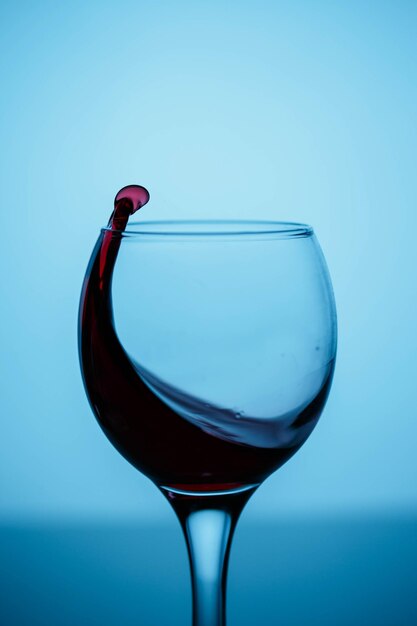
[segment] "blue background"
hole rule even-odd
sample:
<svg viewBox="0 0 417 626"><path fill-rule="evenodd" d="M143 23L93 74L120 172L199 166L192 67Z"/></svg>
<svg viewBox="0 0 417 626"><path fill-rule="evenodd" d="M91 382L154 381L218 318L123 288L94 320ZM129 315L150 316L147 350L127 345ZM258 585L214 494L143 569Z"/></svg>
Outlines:
<svg viewBox="0 0 417 626"><path fill-rule="evenodd" d="M6 575L1 586L2 624L45 624L45 611L58 612L50 624L120 623L122 605L124 624L135 623L138 610L145 625L164 623L157 595L172 592L173 625L188 609L185 552L171 510L155 488L116 453L97 427L85 397L78 366L76 324L79 294L85 268L100 226L107 222L115 192L129 182L145 184L153 200L142 212L146 219L227 217L306 221L314 226L331 270L339 314L339 354L333 388L320 424L302 450L254 495L242 520L231 565L232 611L237 623L277 623L273 615L283 610L289 624L415 624L415 522L417 510L416 329L416 213L417 3L409 1L347 2L303 1L91 2L1 2L1 93L0 108L2 212L1 384L0 521L4 527L1 548ZM156 527L151 550L145 530L133 546L134 529ZM108 534L70 529L110 523ZM138 609L136 582L145 580ZM63 536L42 528L70 528ZM306 613L299 617L301 589ZM178 594L169 585L181 580ZM259 597L251 595L258 583Z"/></svg>
<svg viewBox="0 0 417 626"><path fill-rule="evenodd" d="M272 515L417 510L416 399L416 214L417 5L412 2L260 2L3 2L1 6L2 42L1 154L2 224L1 385L2 411L0 516L5 519L72 517L159 518L169 514L158 492L116 453L98 429L86 400L80 378L76 342L76 319L81 280L99 228L107 221L115 191L132 181L146 185L153 200L143 211L143 218L247 217L304 221L314 226L331 271L338 308L340 331L338 362L332 392L320 424L301 452L265 484L253 499L247 515Z"/></svg>
<svg viewBox="0 0 417 626"><path fill-rule="evenodd" d="M129 182L143 183L151 190L152 202L142 213L148 219L187 217L250 217L305 221L314 225L331 270L338 307L340 331L338 363L333 389L321 422L301 452L257 493L250 508L266 515L377 509L417 509L416 403L416 226L417 6L412 2L63 2L2 2L1 181L3 192L1 367L2 418L0 515L6 518L65 516L163 517L167 512L159 494L110 447L93 419L82 388L76 346L76 318L81 281L99 227L107 221L115 191Z"/></svg>

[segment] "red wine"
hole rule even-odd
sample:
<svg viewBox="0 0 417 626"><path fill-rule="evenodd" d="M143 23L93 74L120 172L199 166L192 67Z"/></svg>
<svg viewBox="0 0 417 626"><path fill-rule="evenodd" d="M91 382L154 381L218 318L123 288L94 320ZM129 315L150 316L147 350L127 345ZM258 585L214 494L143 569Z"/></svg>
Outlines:
<svg viewBox="0 0 417 626"><path fill-rule="evenodd" d="M223 491L259 483L294 454L313 430L326 400L333 372L333 364L329 364L324 383L314 399L294 417L286 428L286 436L273 447L249 445L226 435L215 424L229 422L239 417L241 428L260 428L255 420L246 419L230 410L205 403L159 381L137 363L128 355L117 336L113 318L111 284L115 263L129 216L149 201L149 193L141 186L130 186L122 189L116 196L114 209L107 228L100 235L89 262L81 296L79 324L79 347L82 373L87 394L94 413L105 434L123 456L158 485L185 491ZM187 419L183 416L187 413L200 415L200 419ZM182 412L170 407L184 407ZM292 433L289 445L288 432Z"/></svg>

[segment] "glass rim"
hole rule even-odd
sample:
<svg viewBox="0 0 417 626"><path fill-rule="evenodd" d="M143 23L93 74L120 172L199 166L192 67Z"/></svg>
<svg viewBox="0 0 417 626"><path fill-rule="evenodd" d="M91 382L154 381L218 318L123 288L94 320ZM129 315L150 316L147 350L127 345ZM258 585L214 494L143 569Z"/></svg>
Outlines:
<svg viewBox="0 0 417 626"><path fill-rule="evenodd" d="M290 239L311 237L314 233L313 227L305 223L295 222L264 220L217 220L176 220L142 221L130 222L125 231L115 230L109 227L102 228L102 232L112 232L127 238L133 238L138 237L148 239L158 238L164 240L171 239L195 239L256 238L267 238Z"/></svg>

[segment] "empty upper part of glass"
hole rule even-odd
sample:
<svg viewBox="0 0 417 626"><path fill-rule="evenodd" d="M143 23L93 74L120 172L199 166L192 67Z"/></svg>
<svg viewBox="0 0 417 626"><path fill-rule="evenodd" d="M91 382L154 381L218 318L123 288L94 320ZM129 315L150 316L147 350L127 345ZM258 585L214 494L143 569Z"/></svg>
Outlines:
<svg viewBox="0 0 417 626"><path fill-rule="evenodd" d="M336 317L332 290L324 258L312 228L306 224L266 221L188 221L138 222L129 223L123 235L113 278L113 312L117 335L147 384L162 400L184 418L217 437L243 444L265 448L284 447L297 448L313 429L326 398L333 371L336 348Z"/></svg>

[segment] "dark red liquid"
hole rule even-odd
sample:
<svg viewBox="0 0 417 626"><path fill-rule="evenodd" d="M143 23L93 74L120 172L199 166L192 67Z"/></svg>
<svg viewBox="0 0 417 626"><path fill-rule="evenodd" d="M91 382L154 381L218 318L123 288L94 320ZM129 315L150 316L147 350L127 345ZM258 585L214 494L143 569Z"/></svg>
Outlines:
<svg viewBox="0 0 417 626"><path fill-rule="evenodd" d="M122 233L126 226L129 216L148 201L150 195L143 187L133 186L122 189L116 196L115 209L110 219L109 228L101 233L89 262L81 297L79 327L79 344L82 373L86 390L91 406L102 429L113 444L125 458L157 484L187 491L207 491L232 489L260 482L296 452L314 428L327 397L333 369L330 364L327 377L317 396L292 422L291 429L296 435L292 446L278 445L274 448L263 448L227 440L180 416L159 399L144 382L137 365L129 357L116 335L113 318L111 284L113 271L122 239ZM134 306L141 307L141 302L134 302ZM226 418L228 410L222 410ZM217 407L209 407L212 412Z"/></svg>

